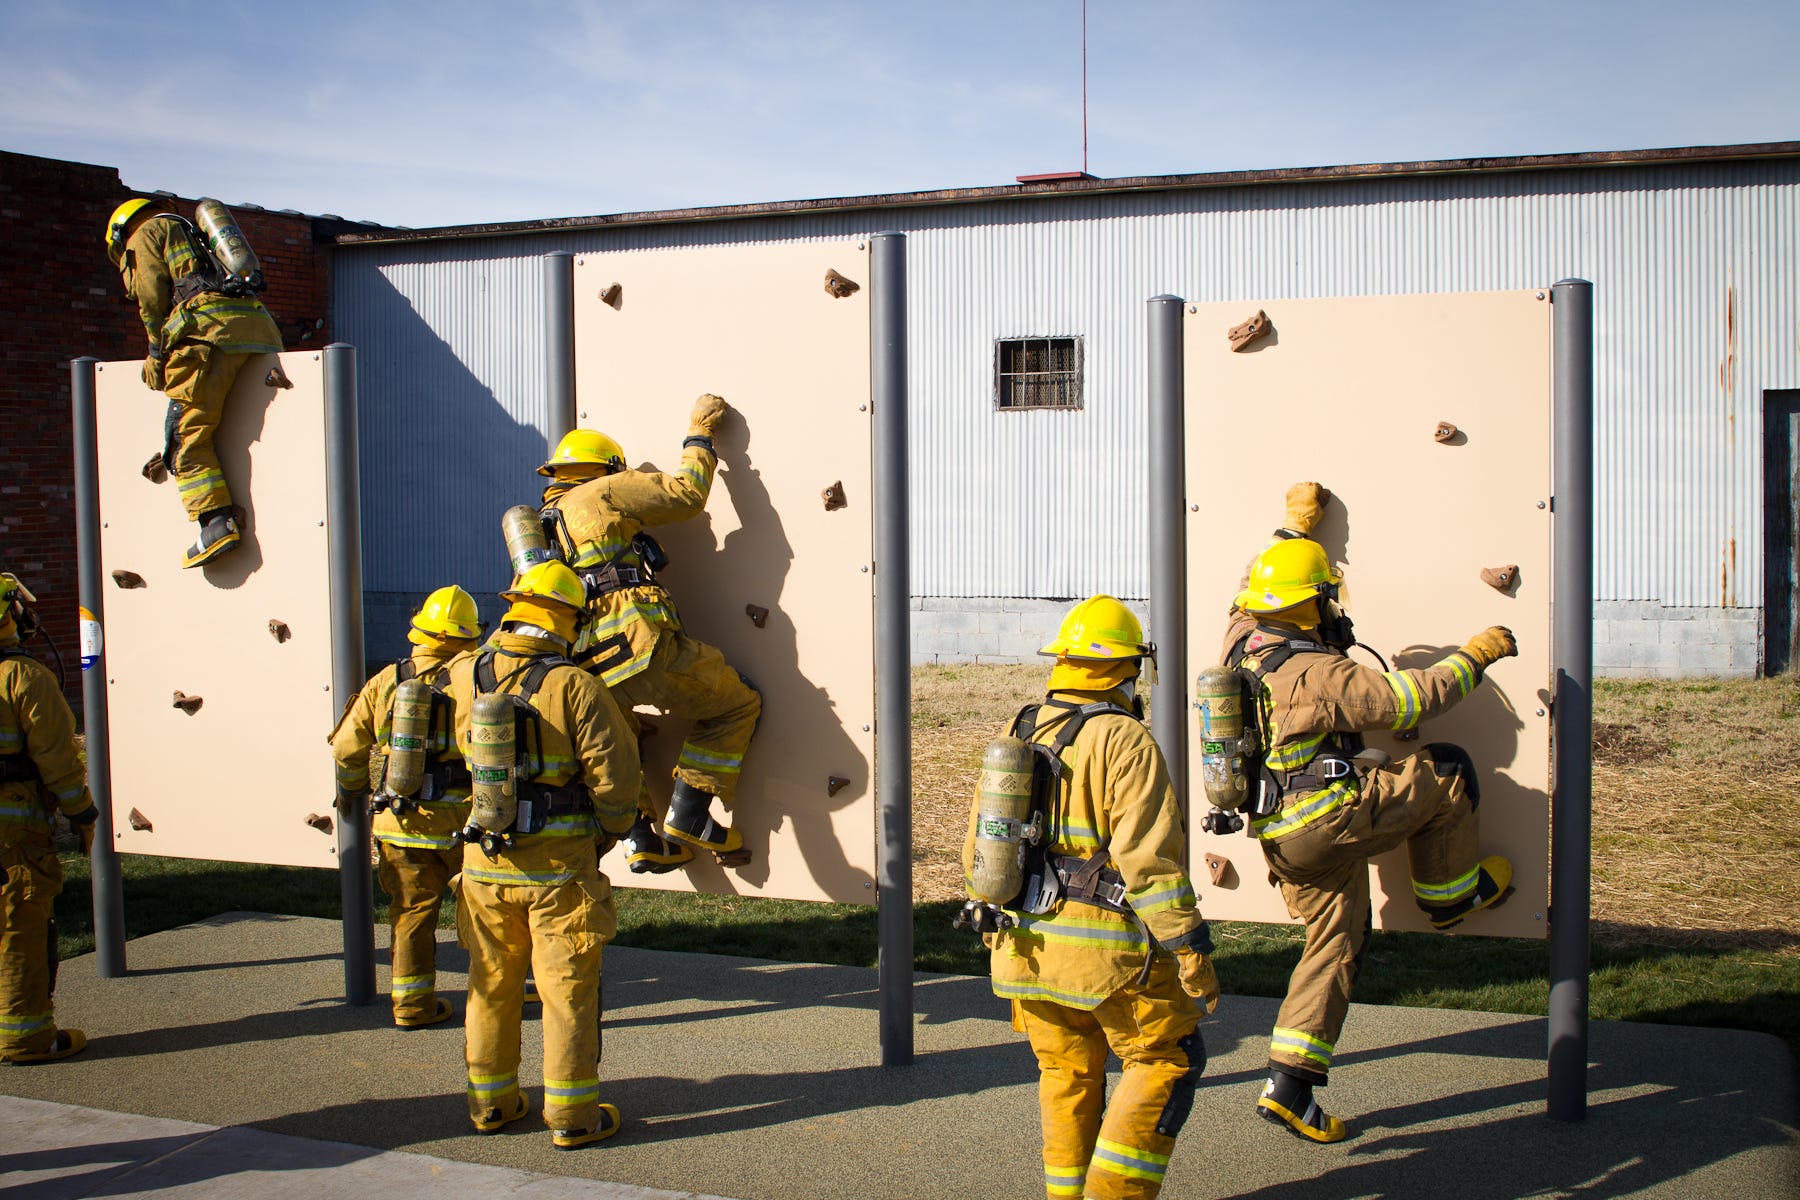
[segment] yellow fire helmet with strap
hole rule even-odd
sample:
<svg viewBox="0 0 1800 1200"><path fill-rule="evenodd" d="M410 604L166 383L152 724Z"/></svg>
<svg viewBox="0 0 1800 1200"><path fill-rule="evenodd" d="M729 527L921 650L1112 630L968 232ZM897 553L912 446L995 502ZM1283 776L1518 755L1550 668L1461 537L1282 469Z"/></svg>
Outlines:
<svg viewBox="0 0 1800 1200"><path fill-rule="evenodd" d="M1235 606L1251 613L1274 613L1295 607L1325 593L1342 582L1342 577L1332 566L1322 546L1306 538L1288 538L1275 542L1258 555L1250 567L1247 587L1234 600Z"/></svg>
<svg viewBox="0 0 1800 1200"><path fill-rule="evenodd" d="M1144 640L1141 624L1135 614L1118 599L1102 593L1076 604L1065 617L1054 640L1040 649L1038 653L1046 656L1076 659L1112 660L1154 657L1155 646Z"/></svg>
<svg viewBox="0 0 1800 1200"><path fill-rule="evenodd" d="M108 221L104 238L109 257L116 266L122 258L126 242L126 231L132 219L148 207L158 211L169 210L168 202L159 198L133 197L120 204L113 212Z"/></svg>
<svg viewBox="0 0 1800 1200"><path fill-rule="evenodd" d="M564 435L547 461L537 469L540 475L555 477L558 467L605 467L612 471L623 469L626 465L622 449L617 442L600 432L587 429L575 429Z"/></svg>
<svg viewBox="0 0 1800 1200"><path fill-rule="evenodd" d="M511 602L526 600L547 600L561 604L578 611L584 610L586 605L586 589L580 578L563 562L552 560L535 565L514 580L510 588L501 592L501 597Z"/></svg>
<svg viewBox="0 0 1800 1200"><path fill-rule="evenodd" d="M459 586L451 585L435 589L427 598L411 622L412 630L419 634L443 638L470 639L478 637L482 632L476 603L472 596Z"/></svg>

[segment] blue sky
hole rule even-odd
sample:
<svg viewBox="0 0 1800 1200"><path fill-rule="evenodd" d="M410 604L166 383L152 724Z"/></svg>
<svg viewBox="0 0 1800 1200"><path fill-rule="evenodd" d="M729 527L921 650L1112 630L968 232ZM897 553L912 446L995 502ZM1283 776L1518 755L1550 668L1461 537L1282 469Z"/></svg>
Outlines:
<svg viewBox="0 0 1800 1200"><path fill-rule="evenodd" d="M118 166L127 185L415 227L993 184L1082 165L1080 0L913 0L909 3L511 0L506 3L234 3L229 0L54 4L0 0L0 149ZM1088 19L1088 169L1113 176L1800 139L1800 4L1758 0L1373 3L1090 0Z"/></svg>

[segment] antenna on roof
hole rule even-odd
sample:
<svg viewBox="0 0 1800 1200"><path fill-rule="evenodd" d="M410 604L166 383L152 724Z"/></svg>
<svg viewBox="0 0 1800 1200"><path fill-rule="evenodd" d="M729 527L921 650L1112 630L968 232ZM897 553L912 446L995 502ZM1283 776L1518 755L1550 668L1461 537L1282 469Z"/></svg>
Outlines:
<svg viewBox="0 0 1800 1200"><path fill-rule="evenodd" d="M1064 171L1016 176L1015 181L1022 184L1053 183L1090 180L1095 179L1088 171L1089 152L1088 142L1087 29L1087 0L1081 0L1080 8L1081 24L1081 97L1082 119L1082 165L1080 171Z"/></svg>

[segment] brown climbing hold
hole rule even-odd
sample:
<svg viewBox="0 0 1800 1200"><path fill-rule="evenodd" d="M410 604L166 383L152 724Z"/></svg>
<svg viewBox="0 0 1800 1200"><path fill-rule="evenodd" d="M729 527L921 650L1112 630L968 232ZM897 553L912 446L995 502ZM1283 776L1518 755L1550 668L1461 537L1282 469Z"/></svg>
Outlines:
<svg viewBox="0 0 1800 1200"><path fill-rule="evenodd" d="M281 389L291 389L294 385L278 363L267 374L264 381L266 387Z"/></svg>
<svg viewBox="0 0 1800 1200"><path fill-rule="evenodd" d="M1510 593L1511 589L1518 579L1518 564L1509 564L1498 568L1483 568L1479 574L1483 582L1503 593Z"/></svg>
<svg viewBox="0 0 1800 1200"><path fill-rule="evenodd" d="M745 609L746 614L757 628L764 628L768 615L768 609L752 604L746 604Z"/></svg>
<svg viewBox="0 0 1800 1200"><path fill-rule="evenodd" d="M268 623L268 630L278 643L284 643L291 638L291 631L288 625L280 620L271 618Z"/></svg>
<svg viewBox="0 0 1800 1200"><path fill-rule="evenodd" d="M159 484L166 481L168 477L168 471L161 453L159 452L150 457L141 469L142 476L154 484Z"/></svg>
<svg viewBox="0 0 1800 1200"><path fill-rule="evenodd" d="M1211 878L1212 883L1216 886L1223 886L1227 875L1231 872L1232 865L1229 859L1212 853L1205 853L1203 857Z"/></svg>
<svg viewBox="0 0 1800 1200"><path fill-rule="evenodd" d="M821 493L826 511L834 511L847 506L847 498L841 481L837 481L826 488Z"/></svg>
<svg viewBox="0 0 1800 1200"><path fill-rule="evenodd" d="M153 832L153 827L149 819L134 807L129 811L127 819L130 826L134 831Z"/></svg>
<svg viewBox="0 0 1800 1200"><path fill-rule="evenodd" d="M143 577L132 571L120 569L111 571L111 576L116 585L122 589L131 590L145 587L146 583Z"/></svg>
<svg viewBox="0 0 1800 1200"><path fill-rule="evenodd" d="M1435 427L1433 436L1435 441L1446 444L1452 442L1458 435L1458 429L1453 423L1441 421Z"/></svg>
<svg viewBox="0 0 1800 1200"><path fill-rule="evenodd" d="M622 285L616 282L603 289L599 294L599 298L602 302L616 310L620 309L622 301Z"/></svg>
<svg viewBox="0 0 1800 1200"><path fill-rule="evenodd" d="M172 706L182 710L189 715L196 713L203 704L203 698L199 696L188 696L176 689L173 693Z"/></svg>
<svg viewBox="0 0 1800 1200"><path fill-rule="evenodd" d="M860 290L860 285L842 275L833 269L828 269L825 276L824 286L827 293L836 299L846 298Z"/></svg>
<svg viewBox="0 0 1800 1200"><path fill-rule="evenodd" d="M305 819L306 825L328 835L334 832L334 824L331 816L325 814L311 813Z"/></svg>
<svg viewBox="0 0 1800 1200"><path fill-rule="evenodd" d="M827 782L828 796L835 796L839 790L849 785L850 781L846 778L830 775Z"/></svg>
<svg viewBox="0 0 1800 1200"><path fill-rule="evenodd" d="M1236 352L1242 351L1253 342L1267 334L1271 326L1265 311L1258 310L1252 317L1227 331L1231 351Z"/></svg>

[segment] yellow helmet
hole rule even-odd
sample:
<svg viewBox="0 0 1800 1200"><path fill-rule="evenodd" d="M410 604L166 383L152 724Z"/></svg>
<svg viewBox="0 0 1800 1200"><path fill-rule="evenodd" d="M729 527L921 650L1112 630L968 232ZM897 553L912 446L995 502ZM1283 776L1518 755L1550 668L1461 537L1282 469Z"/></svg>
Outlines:
<svg viewBox="0 0 1800 1200"><path fill-rule="evenodd" d="M514 580L510 588L501 592L502 598L511 601L530 599L548 600L562 604L577 611L586 611L586 587L572 569L560 561L552 560L535 565Z"/></svg>
<svg viewBox="0 0 1800 1200"><path fill-rule="evenodd" d="M147 207L157 206L166 207L168 202L157 198L133 197L120 204L113 212L106 225L105 240L109 257L116 265L121 260L125 248L127 228L132 219Z"/></svg>
<svg viewBox="0 0 1800 1200"><path fill-rule="evenodd" d="M1078 659L1109 660L1154 657L1155 645L1145 641L1139 620L1125 604L1110 595L1096 595L1075 605L1064 618L1055 639L1039 650L1040 655Z"/></svg>
<svg viewBox="0 0 1800 1200"><path fill-rule="evenodd" d="M478 637L482 631L476 604L472 596L459 586L450 585L435 590L428 596L410 624L415 631L440 637L466 639Z"/></svg>
<svg viewBox="0 0 1800 1200"><path fill-rule="evenodd" d="M555 477L557 466L604 466L614 471L625 468L626 464L622 449L613 439L597 431L586 429L575 429L564 435L547 461L538 468L538 474Z"/></svg>
<svg viewBox="0 0 1800 1200"><path fill-rule="evenodd" d="M1274 542L1253 560L1249 572L1248 585L1235 599L1234 606L1253 613L1271 613L1293 608L1327 592L1342 581L1341 576L1332 566L1322 546L1306 538L1288 538Z"/></svg>
<svg viewBox="0 0 1800 1200"><path fill-rule="evenodd" d="M9 644L22 634L29 635L34 623L27 615L24 605L36 602L36 598L14 574L0 572L0 628Z"/></svg>

